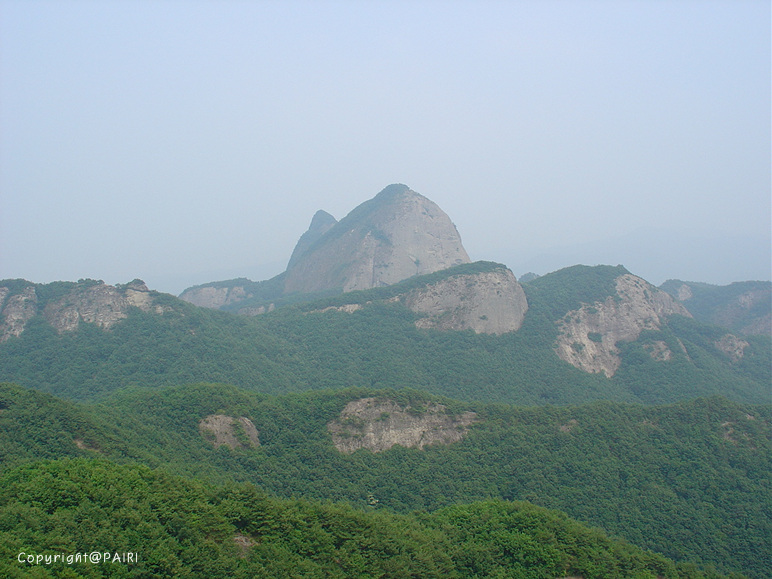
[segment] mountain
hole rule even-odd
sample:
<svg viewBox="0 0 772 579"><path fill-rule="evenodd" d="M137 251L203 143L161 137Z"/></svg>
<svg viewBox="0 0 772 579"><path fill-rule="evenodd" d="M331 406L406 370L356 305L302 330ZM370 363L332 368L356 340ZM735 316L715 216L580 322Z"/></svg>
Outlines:
<svg viewBox="0 0 772 579"><path fill-rule="evenodd" d="M78 283L35 284L17 280L0 283L6 301L0 304L0 321L9 337L0 346L0 379L78 400L96 399L123 387L136 384L157 387L198 381L225 382L257 391L276 394L314 389L362 386L420 389L459 399L529 404L565 404L601 400L656 404L719 394L742 403L768 402L772 350L769 336L740 336L727 329L696 321L670 296L619 266L573 266L520 285L504 265L477 261L405 280L393 285L314 298L305 294L307 301L252 303L266 312L259 316L245 316L196 306L169 295L84 280ZM127 295L138 301L141 294L140 306L127 305Z"/></svg>
<svg viewBox="0 0 772 579"><path fill-rule="evenodd" d="M386 189L339 221L318 211L281 276L258 282L240 278L187 289L182 299L149 290L141 280L113 286L98 280L37 284L22 280L0 280L0 382L0 452L0 549L8 561L32 545L53 551L141 548L147 559L122 574L211 576L372 575L386 576L719 577L718 572L771 576L770 511L772 339L749 330L762 316L768 288L740 283L721 290L675 281L658 288L621 266L575 266L518 281L506 265L468 260L452 223L436 205L401 184ZM657 553L653 554L586 528L585 523ZM60 574L93 573L76 565ZM0 560L0 574L17 574Z"/></svg>
<svg viewBox="0 0 772 579"><path fill-rule="evenodd" d="M416 391L362 388L269 396L225 385L197 384L159 390L128 388L97 404L76 404L14 385L0 383L0 518L11 544L48 526L37 523L13 537L30 517L54 526L78 520L78 508L90 509L119 536L129 503L144 504L147 480L170 493L168 498L157 497L142 509L145 524L162 526L176 538L181 526L194 524L200 516L186 515L172 523L163 513L187 513L192 501L167 504L185 488L218 485L217 499L202 500L201 505L227 505L233 525L218 540L225 549L240 534L246 550L262 540L273 543L290 528L301 534L307 525L287 519L274 537L265 518L280 516L276 509L295 509L294 497L304 497L312 521L320 501L335 501L343 512L364 517L365 511L406 522L413 511L424 512L411 528L451 514L475 524L476 532L455 536L458 544L478 538L483 553L490 547L484 520L499 534L526 512L533 525L522 533L553 545L549 529L556 529L560 544L578 546L588 541L544 519L545 509L557 509L580 521L679 562L690 561L756 577L769 577L772 558L769 470L772 466L772 406L736 404L718 396L658 407L604 402L574 406L529 408L453 400ZM592 577L629 576L630 571L613 572L615 556L603 555ZM355 524L339 518L317 530L320 537ZM25 504L46 484L45 513ZM479 552L469 548L467 564L483 565ZM135 537L138 547L156 553L144 538ZM529 541L508 552L513 556L527 552ZM66 458L79 461L41 464L37 461ZM245 489L244 484L260 487L260 494ZM174 477L198 478L196 485ZM491 560L508 561L503 552ZM59 531L64 538L82 536Z"/></svg>
<svg viewBox="0 0 772 579"><path fill-rule="evenodd" d="M687 282L672 279L667 281L660 287L682 303L694 317L703 322L725 327L744 335L772 335L772 282L756 281L737 282L724 286L693 282Z"/></svg>
<svg viewBox="0 0 772 579"><path fill-rule="evenodd" d="M285 291L307 293L330 289L341 289L345 292L393 284L410 277L433 272L470 261L455 227L447 216L435 203L402 185L391 185L370 200L360 205L308 247L288 269L285 281Z"/></svg>
<svg viewBox="0 0 772 579"><path fill-rule="evenodd" d="M217 308L255 299L277 299L284 295L347 292L394 284L410 277L434 272L470 261L456 228L446 214L432 201L401 184L395 184L387 187L370 200L363 203L338 222L328 213L320 211L315 214L308 230L302 235L293 252L286 271L264 285L246 280L216 282L186 289L179 297L196 305ZM249 313L259 313L256 308L250 308Z"/></svg>

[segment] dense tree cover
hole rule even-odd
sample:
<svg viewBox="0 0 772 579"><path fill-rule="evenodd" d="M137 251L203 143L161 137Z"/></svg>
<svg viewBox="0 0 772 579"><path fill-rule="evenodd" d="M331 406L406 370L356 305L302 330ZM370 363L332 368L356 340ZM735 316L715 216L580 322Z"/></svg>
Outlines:
<svg viewBox="0 0 772 579"><path fill-rule="evenodd" d="M547 275L537 277L527 284L528 298L539 297L541 308L548 313L550 319L554 321L560 319L569 311L577 309L583 304L591 304L598 301L604 301L607 297L616 295L616 277L631 273L622 266L595 266L578 265L562 269Z"/></svg>
<svg viewBox="0 0 772 579"><path fill-rule="evenodd" d="M100 405L75 405L64 402L59 414L51 397L9 385L0 388L5 407L0 413L0 451L4 469L39 458L35 437L45 437L46 424L66 456L104 456L120 462L137 462L222 484L232 481L251 482L273 495L345 502L361 508L407 513L416 510L433 511L456 504L492 499L523 500L557 510L675 560L709 563L726 572L737 570L758 577L772 576L772 482L771 406L745 406L716 397L665 406L646 406L601 402L581 406L520 408L499 404L465 403L410 390L375 390L368 388L267 396L224 385L199 384L158 390L136 389L119 392ZM480 418L460 443L430 446L422 450L396 447L380 454L364 450L342 455L335 449L326 427L352 398L383 396L405 406L421 406L432 400L445 404L451 414L472 410ZM260 448L214 448L198 430L199 420L211 414L248 417L259 430ZM75 411L81 422L78 432L68 432L65 425ZM86 440L87 449L79 449L74 438ZM35 410L47 404L47 412Z"/></svg>
<svg viewBox="0 0 772 579"><path fill-rule="evenodd" d="M749 336L742 360L736 361L715 346L727 330L674 315L661 330L644 332L634 343L619 344L623 362L613 379L583 372L558 359L553 350L558 320L569 310L613 295L613 281L625 268L571 268L524 283L530 309L520 331L502 336L418 330L413 313L389 297L452 274L482 271L498 264L477 263L385 288L297 303L254 319L195 307L171 296L156 295L164 315L136 310L108 331L83 322L77 331L60 335L40 316L29 321L24 334L0 344L0 378L23 385L0 385L0 469L37 468L35 460L64 457L101 457L124 464L141 464L219 485L254 484L272 497L337 501L350 516L386 517L376 527L419 509L430 513L409 521L449 548L438 560L421 546L407 560L414 569L419 559L442 573L528 576L578 568L574 561L606 561L580 571L587 578L603 567L634 576L639 557L618 546L593 548L591 558L562 548L581 541L559 539L557 552L543 534L537 542L503 528L517 518L502 501L526 501L556 510L672 559L712 564L725 573L738 569L753 577L772 577L772 507L770 431L770 338ZM351 399L371 395L389 397L405 405L437 400L454 412L475 411L480 419L461 443L418 450L395 447L378 455L362 450L347 456L335 450L326 426ZM321 575L330 561L349 561L352 570L381 569L360 553L315 560L301 542L268 547L265 556L233 559L230 541L200 547L232 574L249 573L275 560L292 560L296 568ZM260 448L214 448L198 429L200 419L214 413L249 417L259 430ZM175 574L200 573L187 547L164 542L163 531L153 531L172 556ZM75 286L63 281L38 292L44 302L60 298ZM664 342L674 355L666 363L652 359L650 348ZM355 302L366 306L353 313L317 310ZM510 575L488 565L497 560L508 560ZM71 516L61 513L42 526L49 528ZM225 528L247 525L225 515ZM267 568L266 574L281 576L285 567ZM68 403L44 392L90 404ZM521 566L537 560L541 570ZM458 504L494 500L465 508ZM201 536L194 527L183 536Z"/></svg>
<svg viewBox="0 0 772 579"><path fill-rule="evenodd" d="M530 308L519 331L499 336L420 330L415 327L416 314L389 298L451 275L488 271L502 266L494 263L477 262L385 287L284 307L269 314L251 318L196 307L168 295L156 295L156 303L166 309L163 315L136 310L107 332L84 322L76 332L59 335L40 317L31 319L22 335L0 344L0 379L74 399L94 400L118 388L133 385L153 387L200 381L226 382L257 391L275 394L316 389L355 387L416 388L460 399L529 404L574 404L594 400L661 403L717 394L742 402L761 403L769 401L772 378L772 348L768 337L752 337L741 361L734 361L714 345L721 334L718 328L673 316L663 328L629 344L620 344L623 365L612 379L586 373L559 359L553 349L558 330L555 322L569 309L604 299L614 291L614 278L627 270L621 267L575 267L542 276L525 285ZM668 342L674 357L666 362L654 360L646 349L654 341ZM352 313L319 310L344 303L365 304L363 308ZM50 283L49 293L63 290Z"/></svg>
<svg viewBox="0 0 772 579"><path fill-rule="evenodd" d="M592 578L719 577L715 573L698 571L691 565L680 565L589 528L556 513L526 503L498 501L456 506L430 514L399 515L380 511L365 511L338 504L272 498L250 485L210 486L137 465L120 466L103 460L67 459L29 464L0 476L0 572L6 577L283 577L478 577L547 578L570 575ZM67 557L95 552L112 554L110 562L85 562ZM55 562L34 564L36 555L61 555Z"/></svg>

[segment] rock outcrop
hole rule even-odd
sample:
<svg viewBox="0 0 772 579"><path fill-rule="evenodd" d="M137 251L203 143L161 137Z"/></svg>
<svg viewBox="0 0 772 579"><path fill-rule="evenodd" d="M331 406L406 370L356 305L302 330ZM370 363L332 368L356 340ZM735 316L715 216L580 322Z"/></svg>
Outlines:
<svg viewBox="0 0 772 579"><path fill-rule="evenodd" d="M556 346L556 352L560 358L580 369L592 373L603 372L608 377L613 377L621 362L617 343L635 340L643 330L653 330L660 329L666 317L675 314L690 316L687 310L667 293L658 289L639 277L625 273L616 279L616 295L608 297L605 301L582 305L580 309L568 312L560 322L560 332ZM661 347L651 350L652 357L663 361L669 359L673 353L667 353Z"/></svg>
<svg viewBox="0 0 772 579"><path fill-rule="evenodd" d="M396 444L408 448L420 448L432 444L447 444L459 441L463 438L468 428L476 419L475 412L466 412L456 415L450 415L442 404L428 403L419 407L409 406L402 406L393 401L374 398L362 398L348 403L337 419L328 424L328 430L331 434L335 446L340 452L350 453L363 448L375 452L387 450Z"/></svg>
<svg viewBox="0 0 772 579"><path fill-rule="evenodd" d="M715 347L728 356L734 363L738 362L743 358L745 349L749 346L748 342L732 334L725 334L722 338L714 342Z"/></svg>
<svg viewBox="0 0 772 579"><path fill-rule="evenodd" d="M218 309L222 307L240 302L251 297L244 284L235 283L231 286L216 284L218 285L208 285L198 286L186 289L179 297L183 300L200 307L204 307L212 309Z"/></svg>
<svg viewBox="0 0 772 579"><path fill-rule="evenodd" d="M449 277L441 281L410 292L404 296L404 303L414 312L427 315L416 322L418 328L433 328L445 330L462 330L471 329L477 333L492 334L501 334L518 330L521 326L528 308L526 297L522 288L511 271L502 267L495 271Z"/></svg>
<svg viewBox="0 0 772 579"><path fill-rule="evenodd" d="M0 305L1 309L0 322L0 344L12 337L21 335L28 321L37 314L37 296L33 285L26 286L18 293L11 295L11 289L7 287L0 287Z"/></svg>
<svg viewBox="0 0 772 579"><path fill-rule="evenodd" d="M450 269L446 278L395 295L381 302L401 302L412 311L423 316L415 322L416 327L424 329L453 330L472 330L477 333L498 335L518 330L522 325L528 306L525 293L510 270L501 264L491 270L471 273L453 274ZM315 314L333 311L352 313L370 305L372 301L353 303L327 307L307 312Z"/></svg>
<svg viewBox="0 0 772 579"><path fill-rule="evenodd" d="M74 331L82 322L95 324L104 329L109 329L121 320L127 317L130 308L135 307L145 311L154 311L161 314L165 309L154 304L153 294L141 280L135 280L123 286L112 286L100 281L87 280L76 283L71 283L61 296L42 302L36 284L30 284L19 291L14 292L7 286L0 286L0 342L21 334L29 320L40 313L60 333Z"/></svg>
<svg viewBox="0 0 772 579"><path fill-rule="evenodd" d="M284 288L286 293L309 293L339 288L346 292L393 284L413 276L434 272L470 261L455 227L448 217L435 203L402 185L390 185L374 198L362 204L316 239L312 245L304 248L291 263L286 273Z"/></svg>
<svg viewBox="0 0 772 579"><path fill-rule="evenodd" d="M220 414L207 416L199 422L199 430L203 436L209 440L215 448L225 445L232 449L241 448L255 448L260 446L258 432L251 420L243 416L238 418Z"/></svg>

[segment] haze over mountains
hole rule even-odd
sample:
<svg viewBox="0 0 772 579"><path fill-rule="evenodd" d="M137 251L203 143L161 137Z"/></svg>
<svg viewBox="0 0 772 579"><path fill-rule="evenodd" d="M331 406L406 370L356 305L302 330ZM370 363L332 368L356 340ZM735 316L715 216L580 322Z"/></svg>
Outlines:
<svg viewBox="0 0 772 579"><path fill-rule="evenodd" d="M324 291L348 291L390 285L416 275L431 273L470 261L457 230L449 218L436 204L404 185L396 184L386 188L373 198L357 207L338 223L332 215L321 210L314 215L309 228L299 239L284 273L268 281L257 291L254 283L242 279L195 286L184 291L179 297L196 305L235 310L235 304L252 300L257 294L268 298L291 294L311 294ZM761 282L744 292L733 291L735 306L727 305L734 313L717 318L742 333L772 334L770 283ZM241 308L241 313L258 313L270 308L270 303L254 308ZM748 318L743 328L732 326L729 320L739 316ZM519 308L527 308L524 299ZM498 309L499 316L506 310ZM712 287L703 283L701 287Z"/></svg>
<svg viewBox="0 0 772 579"><path fill-rule="evenodd" d="M521 576L642 577L719 577L721 572L766 578L772 572L770 404L772 283L738 282L724 287L672 279L658 288L621 265L576 265L518 281L506 264L470 260L452 220L433 202L403 185L392 185L339 220L320 210L297 244L285 272L268 280L233 279L188 288L180 298L150 290L140 279L114 286L95 280L35 284L21 279L0 281L0 382L0 456L0 521L20 521L0 529L5 544L21 549L18 537L49 544L59 535L72 535L88 509L96 509L105 527L124 540L126 506L87 481L141 479L178 494L160 498L140 485L120 491L130 504L139 504L165 550L146 534L135 538L149 557L143 572L159 572L169 560L180 569L209 567L289 576L300 565L310 573L355 576L385 568L425 569L425 576L481 576L506 570ZM379 509L415 529L415 544L459 544L423 558L371 550L370 526ZM560 514L543 513L522 500L562 512L657 552L650 554L594 536ZM305 506L270 500L236 481L283 499L339 500L348 507ZM496 523L494 535L464 534L475 514ZM48 512L36 512L27 490L47 487ZM191 481L149 471L146 466L225 487L191 487ZM193 508L173 502L191 493L207 499ZM33 520L51 520L52 534L35 535ZM218 520L215 539L197 526L198 520ZM74 505L66 490L74 485L91 493ZM274 525L297 531L290 544ZM92 545L94 536L76 540L79 549ZM379 519L386 533L392 533L392 519ZM306 520L327 521L306 530ZM413 508L432 511L414 519ZM164 518L170 510L186 516Z"/></svg>

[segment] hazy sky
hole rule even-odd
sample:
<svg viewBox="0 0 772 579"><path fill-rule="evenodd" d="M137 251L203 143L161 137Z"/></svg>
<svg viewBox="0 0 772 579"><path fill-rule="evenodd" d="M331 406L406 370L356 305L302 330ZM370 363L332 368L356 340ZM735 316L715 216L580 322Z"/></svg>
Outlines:
<svg viewBox="0 0 772 579"><path fill-rule="evenodd" d="M94 278L120 284L141 277L152 288L177 294L189 285L236 277L264 279L284 270L295 243L319 208L339 218L392 183L401 182L438 203L455 222L471 258L504 261L518 276L530 269L540 274L575 263L620 263L657 285L669 277L716 283L771 277L770 3L766 1L420 1L70 1L0 0L0 278L24 278L37 282Z"/></svg>

